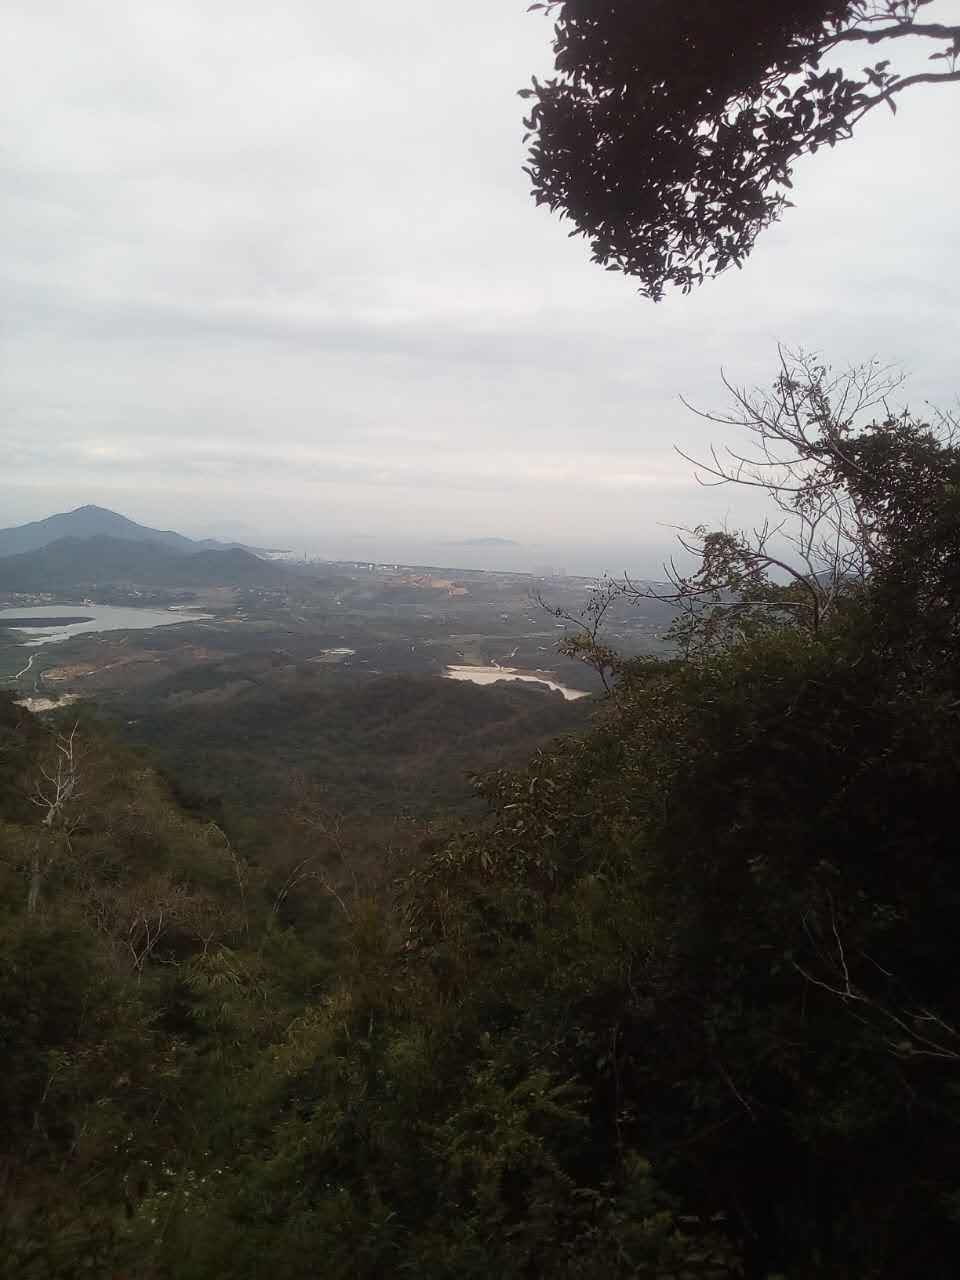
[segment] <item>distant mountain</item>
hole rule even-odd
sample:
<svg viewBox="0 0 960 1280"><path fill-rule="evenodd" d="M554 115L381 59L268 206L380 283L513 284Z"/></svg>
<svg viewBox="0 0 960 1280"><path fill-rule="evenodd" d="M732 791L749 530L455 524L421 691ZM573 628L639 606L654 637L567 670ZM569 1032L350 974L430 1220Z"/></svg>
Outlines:
<svg viewBox="0 0 960 1280"><path fill-rule="evenodd" d="M70 512L57 514L39 521L0 530L0 557L8 557L34 551L63 539L105 538L140 543L152 543L182 554L192 554L205 550L222 550L239 547L240 544L209 539L196 541L169 530L156 530L139 524L115 512L93 505L86 505ZM242 547L244 551L255 552L256 548Z"/></svg>
<svg viewBox="0 0 960 1280"><path fill-rule="evenodd" d="M246 586L278 584L286 579L286 570L277 563L263 560L241 548L193 551L189 555L151 541L104 537L63 538L27 553L0 558L0 590L12 592L52 591L109 585L184 587L211 586Z"/></svg>

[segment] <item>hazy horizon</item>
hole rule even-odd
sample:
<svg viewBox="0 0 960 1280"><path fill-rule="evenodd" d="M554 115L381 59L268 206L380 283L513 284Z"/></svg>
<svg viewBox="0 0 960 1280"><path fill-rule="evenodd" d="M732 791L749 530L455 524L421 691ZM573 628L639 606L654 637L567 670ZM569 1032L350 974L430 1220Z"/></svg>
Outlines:
<svg viewBox="0 0 960 1280"><path fill-rule="evenodd" d="M547 572L592 577L624 574L657 575L664 561L674 549L673 544L606 546L575 541L525 542L493 536L477 539L427 538L351 533L325 536L308 528L272 530L232 519L210 522L202 518L176 526L162 520L153 522L140 518L126 509L114 513L160 531L173 531L198 540L211 538L239 542L263 550L287 551L291 556L330 561L373 562L377 564L400 564L536 574ZM81 503L62 512L47 512L31 519L40 520L88 506L103 506L95 503ZM33 522L15 520L14 525Z"/></svg>

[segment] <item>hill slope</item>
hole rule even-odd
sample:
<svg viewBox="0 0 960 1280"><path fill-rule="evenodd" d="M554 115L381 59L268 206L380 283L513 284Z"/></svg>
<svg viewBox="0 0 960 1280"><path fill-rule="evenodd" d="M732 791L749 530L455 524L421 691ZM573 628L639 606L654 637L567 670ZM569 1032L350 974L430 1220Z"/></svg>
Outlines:
<svg viewBox="0 0 960 1280"><path fill-rule="evenodd" d="M467 775L522 759L555 735L585 730L596 704L570 701L542 689L506 683L485 688L432 676L381 675L347 677L317 668L302 676L289 667L225 684L221 673L209 669L170 677L167 688L152 686L146 705L134 694L119 711L117 729L124 737L153 751L184 798L200 807L214 796L236 811L267 813L282 807L293 776L303 773L322 789L334 809L355 814L433 813L472 807L473 790Z"/></svg>
<svg viewBox="0 0 960 1280"><path fill-rule="evenodd" d="M273 584L284 580L284 570L277 564L262 560L244 549L202 550L187 554L147 541L136 541L107 537L64 538L33 551L0 559L0 589L10 591L52 591L111 583L141 586L244 586Z"/></svg>

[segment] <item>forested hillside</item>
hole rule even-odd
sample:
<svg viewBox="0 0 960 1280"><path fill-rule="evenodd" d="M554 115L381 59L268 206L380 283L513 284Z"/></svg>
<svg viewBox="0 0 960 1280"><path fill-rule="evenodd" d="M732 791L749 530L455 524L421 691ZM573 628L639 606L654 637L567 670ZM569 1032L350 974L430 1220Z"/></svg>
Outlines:
<svg viewBox="0 0 960 1280"><path fill-rule="evenodd" d="M958 600L960 455L949 430L903 415L859 427L798 413L800 529L816 509L844 531L828 572L772 577L769 544L707 534L699 574L677 583L682 657L623 661L597 649L615 673L613 692L595 726L484 780L489 817L460 823L389 823L357 840L306 791L254 862L239 856L218 826L183 815L144 758L111 745L92 723L44 725L6 701L2 715L2 904L5 1180L2 1238L5 1273L22 1277L91 1274L160 1278L287 1277L953 1276L960 1235L958 1072L956 781L960 759ZM778 393L828 408L838 385L813 368L809 384L778 382Z"/></svg>
<svg viewBox="0 0 960 1280"><path fill-rule="evenodd" d="M240 548L186 552L147 541L103 536L85 538L65 537L28 552L0 557L0 589L11 592L57 591L96 584L127 583L187 586L273 584L283 581L285 576L281 567Z"/></svg>
<svg viewBox="0 0 960 1280"><path fill-rule="evenodd" d="M237 544L196 544L91 507L0 533L0 1275L11 1280L952 1280L960 1270L960 416L900 406L901 375L872 359L837 373L820 356L780 349L769 390L728 389L716 444L680 441L704 486L728 486L717 502L695 499L663 581L372 562L379 528L424 533L432 520L461 532L443 546L515 545L489 533L562 536L582 553L637 515L637 537L674 518L685 496L665 431L669 379L736 340L748 368L758 333L815 321L859 344L878 315L914 360L937 345L949 377L950 209L944 212L943 115L932 111L908 135L917 166L900 175L872 129L903 102L960 83L960 25L936 0L548 0L554 70L520 95L527 101L527 174L537 201L653 303L745 265L760 237L790 211L795 168L820 219L786 224L754 289L685 324L674 302L644 327L581 286L569 260L516 233L487 87L517 45L507 26L484 44L485 5L150 13L150 26L67 7L35 26L22 5L8 70L29 104L11 154L17 199L11 468L26 468L19 499L95 476L103 493L167 491L205 523L199 498L220 489L221 512L339 528L361 559L298 565L263 560ZM875 160L858 171L903 179L889 209L809 159L863 132ZM104 598L171 605L164 630L90 619ZM807 257L789 239L791 225L817 233ZM860 224L884 229L869 267Z"/></svg>
<svg viewBox="0 0 960 1280"><path fill-rule="evenodd" d="M582 730L590 723L590 707L539 688L503 682L487 688L433 677L389 675L353 679L330 678L313 666L307 679L284 685L263 683L221 699L215 689L207 701L201 693L164 708L157 693L123 734L148 748L188 807L206 812L233 828L250 820L269 825L297 775L309 776L337 808L355 819L401 813L425 817L438 812L479 812L468 775L507 761L522 762L536 746L555 735Z"/></svg>

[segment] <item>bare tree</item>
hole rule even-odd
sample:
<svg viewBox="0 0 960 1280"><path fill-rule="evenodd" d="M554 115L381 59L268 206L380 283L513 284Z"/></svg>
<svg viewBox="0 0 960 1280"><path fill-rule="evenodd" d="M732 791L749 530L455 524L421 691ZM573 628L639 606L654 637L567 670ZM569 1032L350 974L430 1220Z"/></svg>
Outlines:
<svg viewBox="0 0 960 1280"><path fill-rule="evenodd" d="M247 887L248 869L247 865L234 848L228 836L219 825L212 821L206 825L211 838L222 845L231 862L234 876L238 890L243 932L248 933L249 927L246 891Z"/></svg>
<svg viewBox="0 0 960 1280"><path fill-rule="evenodd" d="M591 592L585 606L577 614L552 604L545 599L541 591L532 594L532 599L542 609L560 621L569 623L574 630L565 634L558 646L559 653L583 662L597 672L607 693L611 692L611 682L619 669L621 657L601 640L601 632L608 612L618 598L624 594L623 584L603 576Z"/></svg>
<svg viewBox="0 0 960 1280"><path fill-rule="evenodd" d="M315 882L326 895L336 902L347 920L352 920L352 912L342 892L348 882L355 902L360 895L360 887L358 873L348 853L343 815L326 807L322 798L303 776L298 775L293 778L293 801L286 815L294 825L308 833L316 851L300 859L291 866L274 898L273 911L278 914L291 893L299 886L308 882ZM330 863L339 864L339 875L333 873Z"/></svg>
<svg viewBox="0 0 960 1280"><path fill-rule="evenodd" d="M158 944L170 925L170 916L169 905L160 899L144 906L138 906L134 911L128 927L125 942L136 972L138 983L142 981L144 966L153 954Z"/></svg>
<svg viewBox="0 0 960 1280"><path fill-rule="evenodd" d="M55 732L50 759L40 765L30 799L43 813L41 824L46 836L36 839L31 862L27 904L28 914L33 915L38 909L43 882L62 848L72 853L71 838L81 820L79 803L83 797L81 768L85 753L79 734L79 724L75 722L69 733Z"/></svg>
<svg viewBox="0 0 960 1280"><path fill-rule="evenodd" d="M186 935L201 945L202 953L206 954L212 942L222 936L229 926L228 917L216 901L194 890L187 884L161 873L127 888L117 887L113 893L113 930L132 961L139 983L149 961L161 959L168 964L180 963L169 955L160 955L158 949L165 938L169 943L174 935Z"/></svg>
<svg viewBox="0 0 960 1280"><path fill-rule="evenodd" d="M777 514L748 532L700 527L679 530L679 545L698 562L692 572L681 571L674 558L665 567L666 587L638 583L625 575L619 589L627 598L660 600L679 610L674 632L688 653L695 647L714 648L765 626L794 625L817 635L848 588L866 578L877 547L878 529L866 510L857 486L849 483L859 469L857 438L868 417L881 415L891 426L901 419L889 407L888 398L904 381L902 374L873 360L836 372L814 355L779 348L780 370L771 391L749 391L722 378L733 402L726 413L705 412L686 406L708 421L749 433L745 448L711 449L707 460L677 451L694 466L697 482L706 487L734 485L763 491Z"/></svg>
<svg viewBox="0 0 960 1280"><path fill-rule="evenodd" d="M930 1058L960 1064L960 1031L929 1007L902 991L894 975L861 949L855 949L844 943L833 899L828 897L828 929L812 915L803 916L804 932L812 945L815 961L809 965L791 961L795 971L809 983L839 1000L855 1020L875 1035L889 1053L900 1059ZM867 989L878 976L885 984L890 995L878 996ZM858 968L870 974L866 982L857 976Z"/></svg>

